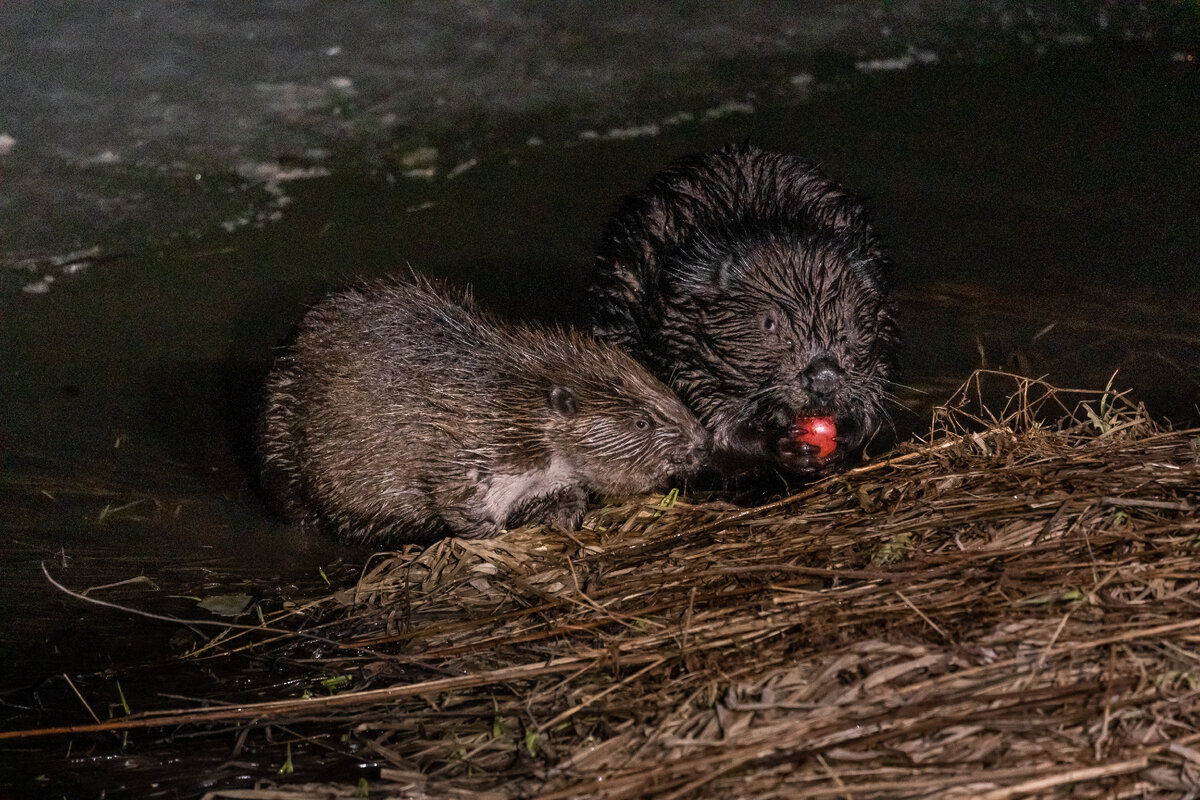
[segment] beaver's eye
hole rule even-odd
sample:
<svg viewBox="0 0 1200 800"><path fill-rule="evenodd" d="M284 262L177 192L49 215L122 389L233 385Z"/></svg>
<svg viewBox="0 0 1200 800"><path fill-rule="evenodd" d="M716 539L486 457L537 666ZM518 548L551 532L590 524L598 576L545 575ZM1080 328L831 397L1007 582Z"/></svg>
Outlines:
<svg viewBox="0 0 1200 800"><path fill-rule="evenodd" d="M636 420L635 425L639 430L647 430L652 426L649 420L643 417Z"/></svg>

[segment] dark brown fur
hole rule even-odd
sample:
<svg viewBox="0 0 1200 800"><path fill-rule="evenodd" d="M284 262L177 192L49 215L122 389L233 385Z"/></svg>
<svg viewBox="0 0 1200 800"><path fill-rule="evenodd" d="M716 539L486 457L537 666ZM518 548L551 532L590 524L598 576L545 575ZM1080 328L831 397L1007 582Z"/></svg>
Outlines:
<svg viewBox="0 0 1200 800"><path fill-rule="evenodd" d="M888 287L891 264L861 202L809 163L797 157L746 146L728 146L720 150L682 160L655 176L646 188L627 198L607 227L597 252L590 294L593 332L602 339L622 346L668 383L714 434L714 466L726 475L780 470L810 476L828 474L855 457L886 417L884 406L896 360L899 335ZM801 415L828 415L837 420L837 450L826 459L816 459L816 446L795 443L787 433L792 422Z"/></svg>
<svg viewBox="0 0 1200 800"><path fill-rule="evenodd" d="M313 308L300 322L293 342L268 375L260 432L263 486L285 517L324 526L349 539L383 544L424 540L449 533L465 537L488 537L528 521L578 528L590 490L607 495L646 492L674 474L686 475L698 468L708 448L708 433L670 390L626 354L587 335L504 323L479 311L467 296L453 296L424 281L416 283L379 282L336 293Z"/></svg>

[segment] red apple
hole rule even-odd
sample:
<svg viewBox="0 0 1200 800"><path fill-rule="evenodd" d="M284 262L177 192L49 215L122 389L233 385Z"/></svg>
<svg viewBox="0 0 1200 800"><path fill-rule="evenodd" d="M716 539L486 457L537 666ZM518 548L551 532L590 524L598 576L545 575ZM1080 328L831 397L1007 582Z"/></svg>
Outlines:
<svg viewBox="0 0 1200 800"><path fill-rule="evenodd" d="M798 417L793 423L789 432L792 438L796 441L812 445L818 447L817 458L824 459L834 452L836 448L836 426L833 418L822 416Z"/></svg>

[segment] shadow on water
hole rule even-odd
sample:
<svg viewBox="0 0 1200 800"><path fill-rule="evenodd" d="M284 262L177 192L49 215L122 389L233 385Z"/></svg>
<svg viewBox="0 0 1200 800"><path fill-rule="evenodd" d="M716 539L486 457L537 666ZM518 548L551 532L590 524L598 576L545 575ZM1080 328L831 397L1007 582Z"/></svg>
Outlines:
<svg viewBox="0 0 1200 800"><path fill-rule="evenodd" d="M0 598L6 621L0 636L0 712L6 729L76 722L87 717L60 675L72 674L84 697L113 699L116 674L141 709L181 704L180 695L221 680L170 660L191 641L187 630L82 605L49 589L38 564L77 589L144 576L150 580L96 593L107 599L182 617L202 616L191 597L244 591L269 608L324 588L318 567L335 582L349 582L368 554L270 520L254 490L249 433L261 377L274 348L308 304L330 288L364 277L412 268L473 285L480 302L515 316L572 323L584 318L583 292L595 237L618 198L676 156L741 138L810 155L847 185L869 197L900 264L896 280L908 335L898 433L919 429L931 404L947 396L978 366L1006 367L1082 388L1103 388L1113 372L1158 414L1184 425L1200 417L1200 182L1200 84L1193 64L1173 64L1159 53L1081 51L1033 61L939 67L859 78L809 99L759 97L756 113L672 126L652 138L584 141L568 130L541 146L497 147L459 175L427 182L382 174L333 177L290 186L293 201L282 223L129 257L58 285L49 295L2 298L4 390L0 520L6 571ZM57 765L64 786L111 782L112 744L97 744L95 757ZM284 680L269 669L249 681ZM120 672L149 660L155 668Z"/></svg>

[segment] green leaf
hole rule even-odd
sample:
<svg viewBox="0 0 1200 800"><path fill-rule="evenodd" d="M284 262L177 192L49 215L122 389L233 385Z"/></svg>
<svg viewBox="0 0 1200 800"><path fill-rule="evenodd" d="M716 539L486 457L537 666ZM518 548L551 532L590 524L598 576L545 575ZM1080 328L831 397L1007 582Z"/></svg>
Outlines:
<svg viewBox="0 0 1200 800"><path fill-rule="evenodd" d="M278 772L279 775L291 775L294 771L294 766L291 753L290 742L286 746L286 760L280 768Z"/></svg>
<svg viewBox="0 0 1200 800"><path fill-rule="evenodd" d="M538 744L539 734L537 730L533 728L526 728L524 736L524 743L526 748L530 755L536 757L538 748Z"/></svg>
<svg viewBox="0 0 1200 800"><path fill-rule="evenodd" d="M327 678L320 681L321 685L325 688L332 694L337 690L346 686L350 683L352 679L350 675L340 675Z"/></svg>
<svg viewBox="0 0 1200 800"><path fill-rule="evenodd" d="M122 707L126 716L131 715L131 710L118 680L116 683L117 689Z"/></svg>
<svg viewBox="0 0 1200 800"><path fill-rule="evenodd" d="M871 564L878 567L890 565L906 558L913 549L912 537L906 533L900 533L882 545L871 559Z"/></svg>

